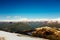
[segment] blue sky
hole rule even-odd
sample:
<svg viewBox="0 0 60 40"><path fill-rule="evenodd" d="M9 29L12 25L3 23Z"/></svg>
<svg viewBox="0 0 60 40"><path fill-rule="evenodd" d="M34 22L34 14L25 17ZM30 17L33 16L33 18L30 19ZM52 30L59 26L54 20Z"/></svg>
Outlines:
<svg viewBox="0 0 60 40"><path fill-rule="evenodd" d="M17 16L21 16L23 18L31 18L29 19L34 18L60 18L60 0L0 0L0 19L5 19L6 16L13 16L11 17Z"/></svg>

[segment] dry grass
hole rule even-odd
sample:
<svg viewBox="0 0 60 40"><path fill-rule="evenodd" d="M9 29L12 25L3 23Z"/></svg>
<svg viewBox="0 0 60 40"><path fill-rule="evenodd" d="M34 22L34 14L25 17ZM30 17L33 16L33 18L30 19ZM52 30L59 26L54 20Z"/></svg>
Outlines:
<svg viewBox="0 0 60 40"><path fill-rule="evenodd" d="M60 31L55 28L47 27L43 27L39 28L36 28L35 31L32 32L32 36L35 36L45 38L52 40L60 40Z"/></svg>
<svg viewBox="0 0 60 40"><path fill-rule="evenodd" d="M5 40L5 37L0 37L0 40Z"/></svg>

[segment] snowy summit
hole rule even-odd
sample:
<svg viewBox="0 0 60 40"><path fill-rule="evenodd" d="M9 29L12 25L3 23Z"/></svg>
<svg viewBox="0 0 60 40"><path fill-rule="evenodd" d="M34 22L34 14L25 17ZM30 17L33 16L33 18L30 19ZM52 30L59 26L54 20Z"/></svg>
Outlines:
<svg viewBox="0 0 60 40"><path fill-rule="evenodd" d="M6 32L4 31L0 31L0 40L45 40L47 39L38 38L26 36L21 36L23 35L19 36L21 37L17 36L18 34Z"/></svg>

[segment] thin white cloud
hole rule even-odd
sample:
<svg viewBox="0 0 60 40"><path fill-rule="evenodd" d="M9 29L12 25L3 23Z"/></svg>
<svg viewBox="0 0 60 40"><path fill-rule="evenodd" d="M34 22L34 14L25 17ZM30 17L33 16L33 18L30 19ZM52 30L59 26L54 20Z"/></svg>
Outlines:
<svg viewBox="0 0 60 40"><path fill-rule="evenodd" d="M14 18L18 18L18 19L22 17L20 16L14 16Z"/></svg>
<svg viewBox="0 0 60 40"><path fill-rule="evenodd" d="M6 16L6 19L10 19L12 17L10 16Z"/></svg>
<svg viewBox="0 0 60 40"><path fill-rule="evenodd" d="M1 19L0 21L6 21L11 22L9 21L15 22L19 22L20 21L25 22L32 21L36 22L37 21L60 21L60 18L51 19L45 18L41 18L43 19L39 18L33 19L23 18L20 16L12 16L14 17L10 16L6 16L6 19L4 20Z"/></svg>
<svg viewBox="0 0 60 40"><path fill-rule="evenodd" d="M6 15L5 20L18 20L22 17L20 16L7 16Z"/></svg>

